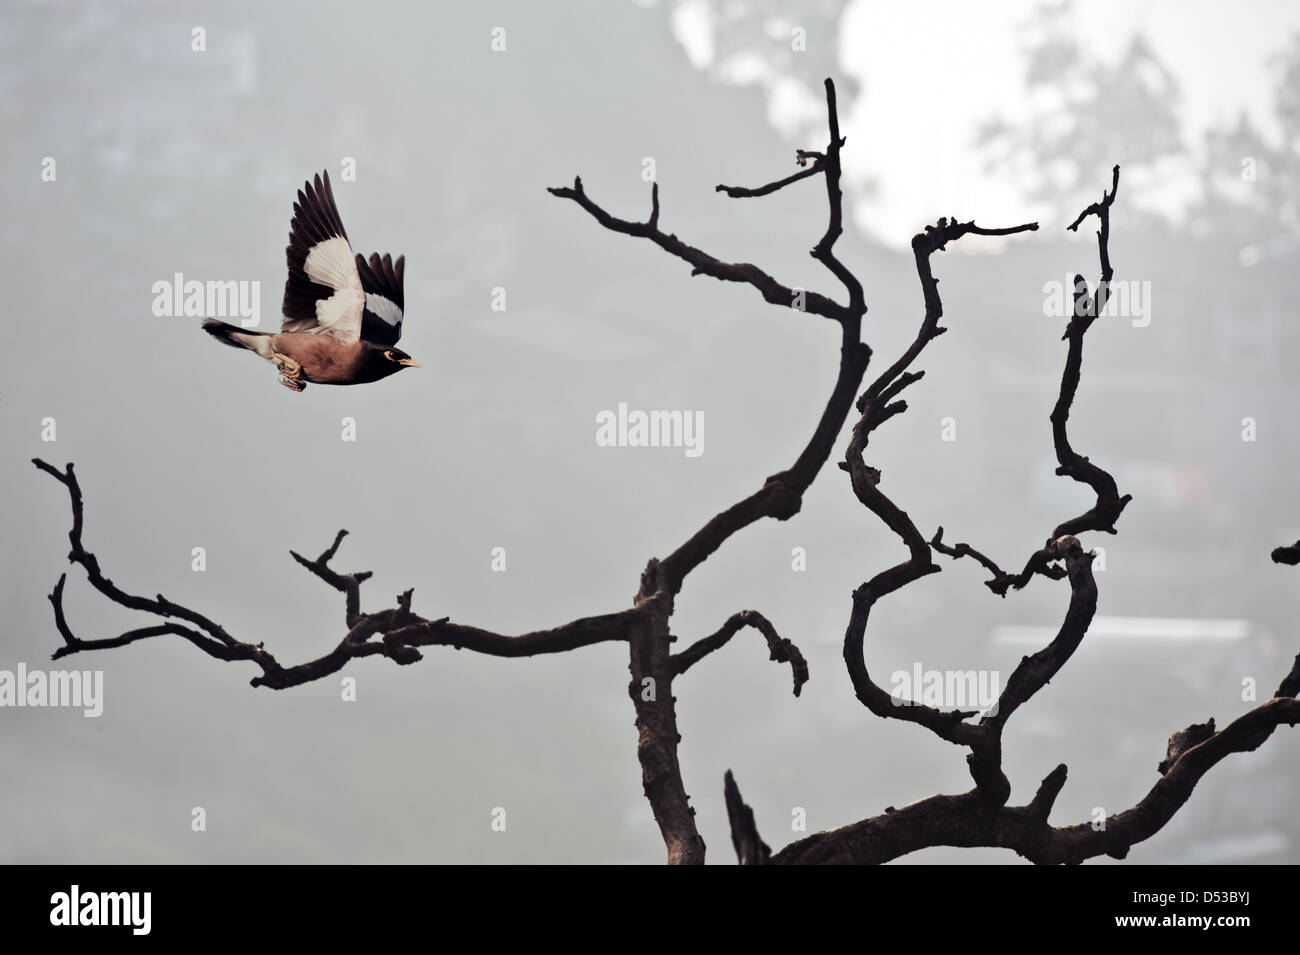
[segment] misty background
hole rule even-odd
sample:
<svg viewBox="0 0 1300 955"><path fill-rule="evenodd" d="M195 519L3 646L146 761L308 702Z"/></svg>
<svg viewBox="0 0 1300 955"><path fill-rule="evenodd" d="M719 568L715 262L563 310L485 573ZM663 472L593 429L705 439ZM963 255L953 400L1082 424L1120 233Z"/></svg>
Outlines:
<svg viewBox="0 0 1300 955"><path fill-rule="evenodd" d="M61 709L0 709L0 860L7 862L661 862L665 853L641 787L624 646L510 661L432 647L415 667L361 659L337 676L284 692L249 688L255 666L217 662L177 637L48 661L60 643L46 595L66 569L68 622L82 638L110 636L148 621L100 598L67 563L68 494L29 460L75 461L87 503L84 542L119 587L189 605L290 665L328 652L343 636L343 598L291 561L289 549L314 557L347 527L336 570L372 570L362 608L380 610L411 586L417 613L515 634L629 606L643 568L797 457L823 408L839 355L834 323L765 304L752 289L701 278L648 242L606 232L578 207L545 191L581 175L590 196L616 216L641 220L650 210L642 160L654 159L664 229L727 261L753 261L787 284L844 296L808 252L826 226L820 179L761 199L727 200L715 184L756 185L793 173L793 149L825 147L823 77L837 79L845 135L847 233L837 250L866 286L873 376L913 339L923 312L907 237L944 214L995 228L1038 218L1041 231L1007 240L965 239L933 258L951 331L925 350L908 411L875 434L867 460L927 536L938 526L1016 569L1056 524L1090 506L1089 489L1055 476L1048 420L1065 354L1062 319L1044 316L1044 284L1098 273L1094 228L1064 229L1124 169L1110 237L1116 280L1150 283L1150 324L1104 318L1089 332L1070 439L1135 496L1112 535L1084 535L1084 547L1105 547L1097 623L1069 664L1009 725L1005 765L1020 804L1059 761L1070 769L1051 821L1064 826L1128 808L1151 788L1170 733L1214 715L1220 727L1245 710L1243 679L1268 696L1300 647L1300 580L1268 552L1300 537L1294 397L1300 162L1300 13L1282 3L1009 4L975 14L958 4L615 2L441 4L39 3L0 4L0 218L9 341L0 358L2 668L102 669L104 715ZM685 645L745 607L759 610L808 657L812 678L800 698L750 630L676 681L683 773L712 862L732 863L721 779L732 768L770 845L787 845L796 807L816 832L970 784L963 752L915 726L875 718L854 699L839 646L855 586L905 556L901 543L858 504L837 467L848 428L796 517L745 529L686 580L672 627ZM327 169L354 250L407 255L404 348L425 366L372 385L287 392L264 362L216 346L191 318L154 316L152 284L173 278L261 282L262 329L277 327L291 204L304 179ZM973 561L937 558L943 568L879 604L867 632L867 660L879 684L899 669L1011 670L1060 626L1069 589L1042 579L999 601ZM1288 810L1300 780L1300 741L1284 727L1262 748L1216 766L1172 823L1129 855L1136 862L1300 862L1300 824ZM595 416L617 406L703 412L705 450L597 447ZM1010 851L931 849L905 862L1019 861ZM357 679L356 702L340 699L343 676ZM357 441L341 441L343 417L356 419Z"/></svg>

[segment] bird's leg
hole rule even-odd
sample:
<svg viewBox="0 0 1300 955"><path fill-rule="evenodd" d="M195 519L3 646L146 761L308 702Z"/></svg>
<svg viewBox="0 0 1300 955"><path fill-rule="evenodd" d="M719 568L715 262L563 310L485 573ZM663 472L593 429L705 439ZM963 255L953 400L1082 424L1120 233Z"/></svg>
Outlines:
<svg viewBox="0 0 1300 955"><path fill-rule="evenodd" d="M302 367L300 363L288 356L278 352L274 352L272 360L279 372L287 378L294 379L300 379L302 372Z"/></svg>
<svg viewBox="0 0 1300 955"><path fill-rule="evenodd" d="M281 384L297 392L302 392L307 385L302 379L302 367L300 363L290 357L278 352L274 352L272 360L279 372L283 376L280 380Z"/></svg>

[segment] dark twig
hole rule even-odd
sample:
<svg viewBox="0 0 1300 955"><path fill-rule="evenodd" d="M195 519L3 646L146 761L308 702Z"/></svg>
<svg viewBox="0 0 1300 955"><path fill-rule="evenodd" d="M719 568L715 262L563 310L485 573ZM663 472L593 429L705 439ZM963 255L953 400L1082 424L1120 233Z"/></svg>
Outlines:
<svg viewBox="0 0 1300 955"><path fill-rule="evenodd" d="M1058 580L1066 575L1052 561L1050 553L1052 542L1062 537L1093 530L1116 534L1116 522L1132 498L1130 494L1120 495L1116 481L1111 474L1074 450L1070 443L1067 429L1070 412L1080 384L1084 336L1105 308L1113 275L1109 254L1109 213L1118 191L1119 169L1117 164L1113 169L1112 187L1099 202L1089 205L1068 228L1074 231L1090 215L1099 218L1098 244L1101 275L1097 288L1090 296L1083 276L1076 276L1072 314L1062 337L1069 343L1058 396L1050 416L1054 448L1058 463L1055 473L1088 485L1096 494L1096 502L1087 512L1056 525L1044 546L1030 555L1021 571L1015 574L999 573L985 585L1003 597L1009 588L1022 589L1036 574Z"/></svg>
<svg viewBox="0 0 1300 955"><path fill-rule="evenodd" d="M1044 822L1048 819L1055 802L1067 779L1068 771L1065 764L1059 764L1048 776L1044 778L1031 802L1026 806L1026 810L1029 815Z"/></svg>
<svg viewBox="0 0 1300 955"><path fill-rule="evenodd" d="M340 529L331 545L318 558L309 561L294 551L290 550L290 556L296 561L335 589L345 594L345 619L349 627L355 627L361 617L360 604L360 585L372 576L372 572L362 572L350 574L340 574L329 568L328 563L335 555L343 539L349 532L344 529Z"/></svg>
<svg viewBox="0 0 1300 955"><path fill-rule="evenodd" d="M1279 546L1271 552L1271 559L1277 563L1289 565L1295 565L1300 564L1300 540L1295 543L1296 544Z"/></svg>
<svg viewBox="0 0 1300 955"><path fill-rule="evenodd" d="M1051 556L1065 563L1072 590L1070 603L1058 634L1047 647L1022 659L1008 680L994 711L981 721L1000 732L1014 711L1031 698L1064 666L1081 642L1095 614L1097 602L1097 587L1091 571L1092 553L1083 551L1077 538L1068 536L1056 540L1050 547Z"/></svg>
<svg viewBox="0 0 1300 955"><path fill-rule="evenodd" d="M802 170L784 178L756 188L730 186L719 184L714 191L722 192L732 198L748 198L765 196L774 193L787 186L799 181L818 175L824 171L824 163L820 159Z"/></svg>
<svg viewBox="0 0 1300 955"><path fill-rule="evenodd" d="M930 543L934 549L945 555L956 559L968 556L974 559L993 574L992 579L985 581L985 586L1000 596L1005 597L1007 588L1013 584L1015 576L1005 572L991 559L965 542L950 546L941 541L944 531L940 525ZM1065 570L1055 564L1044 568L1042 572L1050 575L1065 576Z"/></svg>
<svg viewBox="0 0 1300 955"><path fill-rule="evenodd" d="M651 185L652 215L645 223L621 219L610 214L588 197L580 177L575 177L573 187L552 187L547 190L555 196L572 200L589 213L607 230L650 240L671 254L689 263L692 267L691 275L705 275L725 281L747 284L754 288L770 303L797 309L802 302L802 310L839 321L845 313L845 307L811 290L800 294L791 287L780 282L758 267L747 263L726 263L678 239L676 235L662 232L657 225L658 183Z"/></svg>
<svg viewBox="0 0 1300 955"><path fill-rule="evenodd" d="M748 626L755 628L763 635L767 643L772 661L791 664L795 696L799 696L802 688L809 678L808 666L799 649L789 640L779 636L772 624L762 615L755 611L745 610L731 616L717 632L696 642L688 648L671 657L674 675L683 673L710 653L722 647L742 628Z"/></svg>
<svg viewBox="0 0 1300 955"><path fill-rule="evenodd" d="M1068 341L1067 357L1059 395L1050 417L1058 463L1057 474L1090 486L1098 497L1094 506L1082 515L1057 525L1050 536L1050 540L1091 530L1116 533L1115 524L1132 495L1120 495L1113 477L1106 471L1076 452L1070 444L1067 432L1069 413L1078 389L1081 371L1084 334L1105 308L1113 273L1109 255L1109 212L1117 194L1119 179L1119 165L1113 168L1113 183L1111 191L1103 194L1103 200L1086 208L1069 228L1074 229L1090 214L1099 218L1098 242L1101 276L1097 288L1090 298L1076 298L1075 314L1069 319L1063 338ZM1086 296L1086 285L1081 277L1076 277L1076 294Z"/></svg>
<svg viewBox="0 0 1300 955"><path fill-rule="evenodd" d="M731 771L727 770L724 777L724 798L729 820L733 846L740 865L753 865L766 863L770 856L770 848L761 838L758 833L752 810L743 800Z"/></svg>

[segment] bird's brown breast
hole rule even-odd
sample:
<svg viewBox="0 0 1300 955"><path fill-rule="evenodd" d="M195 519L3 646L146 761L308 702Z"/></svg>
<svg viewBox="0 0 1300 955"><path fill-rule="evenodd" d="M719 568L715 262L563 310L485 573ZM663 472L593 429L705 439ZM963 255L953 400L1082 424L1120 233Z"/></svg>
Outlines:
<svg viewBox="0 0 1300 955"><path fill-rule="evenodd" d="M365 361L365 350L362 341L342 342L328 334L285 333L275 336L274 346L277 351L297 361L302 367L302 377L309 382L325 384L341 384L355 381Z"/></svg>

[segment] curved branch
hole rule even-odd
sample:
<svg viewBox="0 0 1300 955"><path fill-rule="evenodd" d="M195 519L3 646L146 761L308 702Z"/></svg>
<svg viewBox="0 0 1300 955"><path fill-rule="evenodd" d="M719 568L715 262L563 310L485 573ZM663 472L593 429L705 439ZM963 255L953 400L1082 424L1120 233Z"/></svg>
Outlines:
<svg viewBox="0 0 1300 955"><path fill-rule="evenodd" d="M196 626L213 640L232 648L240 645L219 625L205 616L168 600L160 594L153 599L130 594L117 587L101 572L98 561L94 554L84 548L82 541L83 515L83 501L72 463L67 464L63 472L37 457L31 460L36 467L52 476L66 487L69 494L73 520L69 535L71 547L68 557L69 562L82 566L91 585L102 594L123 607L165 617L181 619Z"/></svg>
<svg viewBox="0 0 1300 955"><path fill-rule="evenodd" d="M786 521L800 511L804 494L816 478L829 456L852 407L854 396L866 371L871 354L870 348L860 341L860 318L845 321L842 331L840 361L834 386L812 436L791 468L768 477L759 490L715 516L660 562L664 586L672 593L678 593L686 577L737 532L766 517Z"/></svg>
<svg viewBox="0 0 1300 955"><path fill-rule="evenodd" d="M1112 189L1103 193L1103 199L1086 207L1067 229L1074 231L1090 215L1099 218L1098 244L1101 275L1097 288L1090 296L1083 276L1076 276L1073 298L1073 312L1062 338L1068 343L1058 396L1049 418L1058 465L1054 473L1088 485L1097 496L1094 505L1085 513L1062 522L1053 529L1045 546L1032 553L1019 573L1011 574L998 570L986 584L994 593L1004 597L1009 589L1023 589L1036 574L1058 580L1065 575L1052 564L1051 543L1061 537L1093 530L1116 534L1115 524L1133 496L1119 493L1117 483L1111 474L1074 450L1070 443L1067 429L1070 413L1080 382L1085 334L1105 308L1113 275L1109 254L1109 214L1118 190L1120 166L1113 167ZM997 565L981 560L991 570Z"/></svg>
<svg viewBox="0 0 1300 955"><path fill-rule="evenodd" d="M1036 230L1036 222L1004 229L985 229L972 222L963 223L945 218L915 236L911 244L925 303L924 318L913 342L900 357L868 387L856 404L862 416L855 425L841 468L848 472L855 497L901 539L909 553L909 559L875 575L854 592L852 609L844 638L844 658L857 698L876 716L918 723L949 742L972 748L972 772L978 783L997 795L1010 787L999 771L1000 741L995 728L965 723L976 711L946 711L909 701L904 705L872 680L865 659L865 634L872 607L882 598L920 578L939 571L928 544L909 516L880 489L881 471L866 464L865 455L871 433L908 406L896 396L923 376L908 369L928 344L946 330L938 324L944 310L930 263L932 255L966 234L1012 234Z"/></svg>
<svg viewBox="0 0 1300 955"><path fill-rule="evenodd" d="M765 517L786 520L800 512L803 496L827 461L846 419L871 357L871 349L861 341L861 321L867 310L860 282L835 259L833 248L842 231L842 192L840 188L840 145L839 124L834 83L829 78L825 81L830 142L825 154L802 150L796 154L801 161L815 160L805 175L825 174L829 225L812 254L842 280L851 295L848 306L842 306L826 297L810 291L802 293L805 310L831 318L841 325L840 359L836 381L812 436L792 467L769 477L760 489L715 516L659 563L658 572L662 586L671 595L679 592L686 577L734 534ZM727 265L658 231L655 214L644 224L615 219L587 198L578 179L574 189L551 189L552 194L577 201L608 229L651 239L671 253L696 265L695 272L754 285L768 301L788 305L795 301L795 290L779 283L751 265ZM657 210L657 183L651 192Z"/></svg>
<svg viewBox="0 0 1300 955"><path fill-rule="evenodd" d="M692 265L691 275L706 275L724 281L748 284L757 290L767 302L798 310L802 301L802 310L838 321L842 320L847 311L845 307L818 293L810 291L797 293L795 289L780 282L758 267L748 263L726 263L682 241L674 234L665 233L658 228L658 182L651 185L652 213L648 220L640 222L616 218L588 197L580 177L575 177L573 187L551 187L547 189L552 195L574 201L608 230L650 240L668 252Z"/></svg>
<svg viewBox="0 0 1300 955"><path fill-rule="evenodd" d="M1071 585L1072 595L1063 623L1056 637L1042 650L1023 658L1010 677L993 711L980 722L1000 732L1012 714L1050 681L1068 661L1085 636L1095 614L1097 603L1097 588L1091 569L1094 553L1085 553L1076 537L1066 536L1052 543L1050 551L1054 556L1064 561Z"/></svg>
<svg viewBox="0 0 1300 955"><path fill-rule="evenodd" d="M1134 807L1107 818L1100 827L1090 822L1059 828L1047 824L1047 815L1066 778L1065 766L1059 766L1043 782L1032 802L1024 807L995 806L981 798L977 789L960 795L937 795L871 818L794 842L771 857L771 864L880 864L924 848L939 846L1008 848L1036 864L1075 864L1103 855L1123 859L1134 845L1158 833L1181 808L1206 772L1230 754L1255 750L1278 726L1300 723L1300 700L1276 697L1252 709L1224 729L1185 751Z"/></svg>
<svg viewBox="0 0 1300 955"><path fill-rule="evenodd" d="M67 577L66 573L61 575L52 592L48 596L53 608L56 627L66 643L54 651L51 658L56 660L62 657L85 650L109 649L128 645L139 640L170 634L185 638L210 655L222 660L251 659L252 655L240 655L238 650L194 630L176 623L170 623L129 630L116 637L83 639L76 636L67 622L63 606L63 592Z"/></svg>
<svg viewBox="0 0 1300 955"><path fill-rule="evenodd" d="M742 628L748 626L755 628L763 635L767 643L772 661L791 664L794 696L799 696L802 688L809 678L808 665L798 648L790 640L780 637L771 623L761 614L755 611L743 610L730 617L717 632L692 644L689 648L671 656L672 669L674 676L682 674L709 654L721 648Z"/></svg>
<svg viewBox="0 0 1300 955"><path fill-rule="evenodd" d="M126 608L193 623L197 629L172 623L133 629L115 637L88 639L76 637L65 617L62 599L67 574L62 575L49 597L54 610L56 626L65 643L52 654L55 659L77 652L116 648L147 638L166 635L181 636L211 657L225 661L250 661L264 672L250 681L252 686L282 689L310 682L339 671L352 659L378 655L403 665L420 661L419 646L446 645L500 657L530 656L561 652L602 642L626 641L636 609L581 619L550 629L510 637L443 619L428 620L411 612L412 590L400 595L395 608L367 614L359 609L359 587L372 573L340 574L328 566L347 532L341 530L320 557L310 561L291 551L297 561L346 596L348 632L331 652L314 660L286 668L262 645L238 641L204 615L160 596L152 600L123 592L102 574L97 558L81 544L84 513L82 494L71 463L62 472L41 459L32 460L38 468L59 480L68 489L73 517L69 561L82 566L92 586L111 601Z"/></svg>

